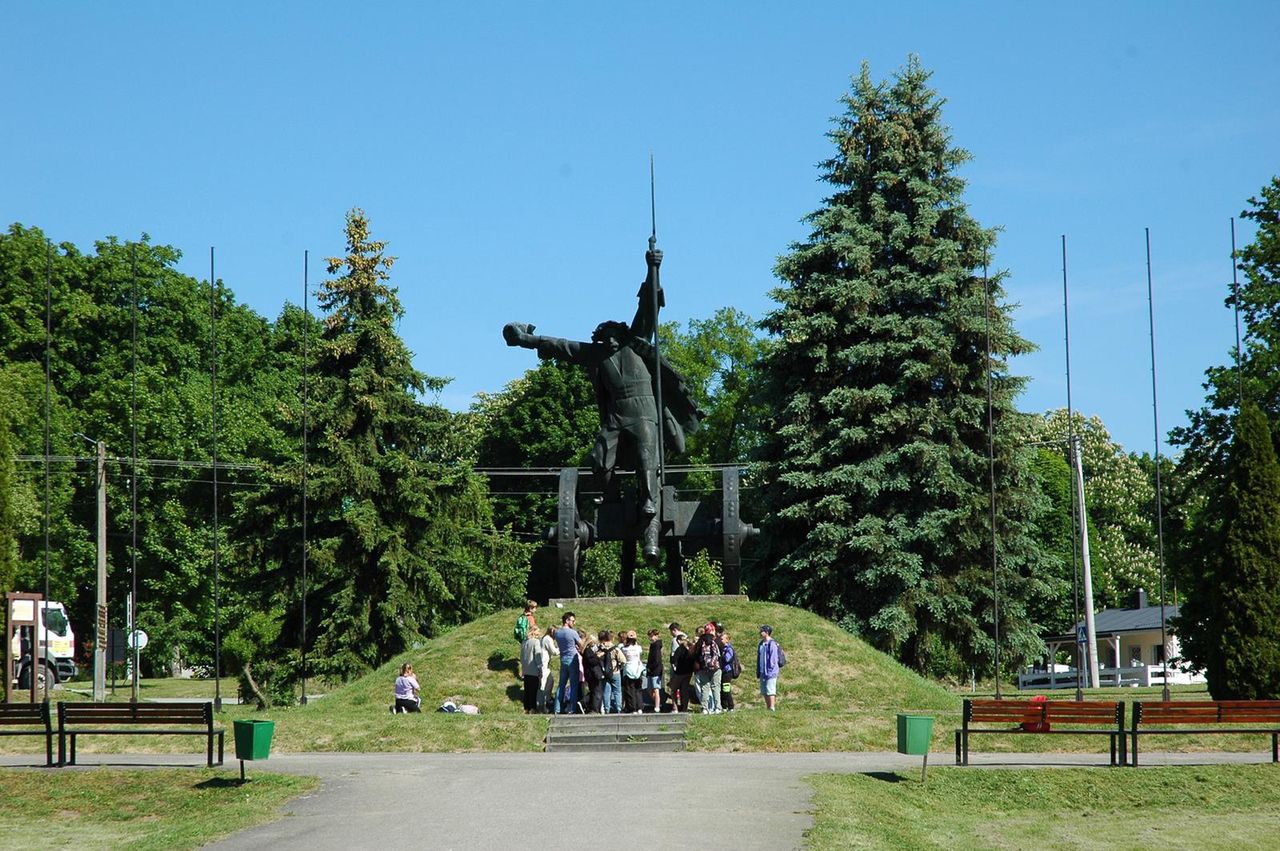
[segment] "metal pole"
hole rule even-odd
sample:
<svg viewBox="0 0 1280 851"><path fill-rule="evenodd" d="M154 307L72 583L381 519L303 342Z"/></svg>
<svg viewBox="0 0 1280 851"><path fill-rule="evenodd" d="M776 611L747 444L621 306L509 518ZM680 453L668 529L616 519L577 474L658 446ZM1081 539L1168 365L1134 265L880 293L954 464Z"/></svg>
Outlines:
<svg viewBox="0 0 1280 851"><path fill-rule="evenodd" d="M1149 228L1145 228L1147 271L1147 281L1149 308L1149 321L1151 348L1153 415L1153 422L1155 441L1155 486L1156 516L1160 589L1161 625L1163 680L1162 699L1166 702L1170 700L1170 691L1168 683L1168 656L1165 597L1165 569L1163 548L1162 497L1160 462L1160 433L1158 421L1158 409L1154 312Z"/></svg>
<svg viewBox="0 0 1280 851"><path fill-rule="evenodd" d="M662 519L662 505L665 486L665 460L664 431L665 417L663 399L659 325L660 327L659 270L655 268L653 272L653 281L652 294L654 318L653 343L655 354L655 396L657 419L658 477L659 493L658 518ZM656 250L656 187L654 173L654 160L651 152L651 236L648 243L650 252Z"/></svg>
<svg viewBox="0 0 1280 851"><path fill-rule="evenodd" d="M1063 234L1061 238L1062 256L1064 319L1064 333L1066 361L1067 419L1068 440L1067 449L1069 466L1075 444L1074 421L1072 402L1068 294L1066 240ZM1075 529L1079 520L1078 507L1074 485L1070 490L1072 510L1072 536L1073 630L1080 621L1079 592L1079 570L1078 566L1079 542ZM1083 701L1082 672L1085 661L1082 652L1081 644L1078 635L1074 637L1076 652L1076 701Z"/></svg>
<svg viewBox="0 0 1280 851"><path fill-rule="evenodd" d="M106 595L107 570L106 565L106 528L107 512L106 489L106 447L104 441L96 441L97 503L97 621L95 628L93 698L95 702L103 702L105 698L106 643L108 639L105 623L105 614L107 610Z"/></svg>
<svg viewBox="0 0 1280 851"><path fill-rule="evenodd" d="M999 599L997 548L994 456L994 442L991 327L991 306L988 271L987 265L984 261L983 279L986 327L986 363L984 367L986 373L987 405L987 419L990 495L991 559L993 598L993 617L995 684L995 698L1001 700L1000 661Z"/></svg>
<svg viewBox="0 0 1280 851"><path fill-rule="evenodd" d="M44 595L40 606L47 607L50 596L50 471L49 463L50 447L51 391L51 327L52 245L47 243L45 381L44 466L44 484L45 488L44 511ZM37 613L40 626L32 629L36 640L32 650L31 669L32 701L34 699L37 656L44 658L39 648L43 645L47 647L47 630L44 626L43 608ZM49 675L44 676L44 702L49 702Z"/></svg>
<svg viewBox="0 0 1280 851"><path fill-rule="evenodd" d="M1244 383L1240 325L1240 297L1237 273L1237 255L1234 216L1230 220L1232 271L1232 286L1235 327L1236 365L1239 398L1238 407L1242 409L1244 401Z"/></svg>
<svg viewBox="0 0 1280 851"><path fill-rule="evenodd" d="M308 389L307 385L309 350L308 346L309 330L308 293L309 251L304 250L303 327L302 392L302 548L301 629L301 705L307 705L307 670L306 666L307 652L307 591L308 569Z"/></svg>
<svg viewBox="0 0 1280 851"><path fill-rule="evenodd" d="M211 398L212 456L213 532L213 574L215 619L214 623L215 681L214 711L222 711L222 702L220 688L221 669L220 658L220 598L219 575L219 535L217 455L217 364L216 301L217 289L214 271L214 247L210 246L210 285Z"/></svg>
<svg viewBox="0 0 1280 851"><path fill-rule="evenodd" d="M1094 614L1089 542L1088 541L1087 514L1084 487L1082 438L1077 434L1072 445L1074 458L1077 499L1080 507L1079 524L1079 531L1081 543L1085 623L1090 672L1090 688L1099 688L1099 667L1097 655L1097 644Z"/></svg>

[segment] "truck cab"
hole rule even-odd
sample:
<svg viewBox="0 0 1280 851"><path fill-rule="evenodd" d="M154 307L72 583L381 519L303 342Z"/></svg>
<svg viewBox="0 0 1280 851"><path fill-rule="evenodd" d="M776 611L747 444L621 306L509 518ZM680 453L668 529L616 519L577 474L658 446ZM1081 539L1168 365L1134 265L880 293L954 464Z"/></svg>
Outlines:
<svg viewBox="0 0 1280 851"><path fill-rule="evenodd" d="M33 670L36 677L36 686L41 688L47 678L50 685L73 678L78 673L74 659L75 647L75 637L63 603L50 600L39 605L40 623L33 627L15 628L11 637L13 655L16 660L16 670L10 675L20 688L30 688ZM31 648L36 640L40 643L33 666Z"/></svg>

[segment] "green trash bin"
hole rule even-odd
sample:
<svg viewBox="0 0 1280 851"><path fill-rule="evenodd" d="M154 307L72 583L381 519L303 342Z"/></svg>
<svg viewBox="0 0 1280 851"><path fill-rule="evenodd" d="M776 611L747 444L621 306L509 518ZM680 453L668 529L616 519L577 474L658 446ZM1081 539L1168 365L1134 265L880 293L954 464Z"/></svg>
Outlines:
<svg viewBox="0 0 1280 851"><path fill-rule="evenodd" d="M264 760L269 758L271 744L274 728L274 721L266 720L235 720L233 724L234 730L235 757L240 761L241 782L245 780L244 760Z"/></svg>
<svg viewBox="0 0 1280 851"><path fill-rule="evenodd" d="M927 763L932 734L933 716L898 713L897 718L897 751L902 754L923 756L921 781L925 781L927 777Z"/></svg>
<svg viewBox="0 0 1280 851"><path fill-rule="evenodd" d="M931 744L933 721L933 716L904 714L899 713L897 717L897 751L902 754L915 755L927 755Z"/></svg>

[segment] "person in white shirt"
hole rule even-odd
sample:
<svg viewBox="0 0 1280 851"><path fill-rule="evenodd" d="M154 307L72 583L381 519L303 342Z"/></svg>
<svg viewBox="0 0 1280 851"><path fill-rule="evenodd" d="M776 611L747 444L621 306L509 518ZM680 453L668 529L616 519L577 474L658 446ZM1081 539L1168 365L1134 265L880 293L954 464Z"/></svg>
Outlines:
<svg viewBox="0 0 1280 851"><path fill-rule="evenodd" d="M550 628L547 633L542 636L540 642L546 662L540 673L540 679L537 699L538 711L542 713L552 712L555 680L551 673L550 661L552 657L559 657L559 650Z"/></svg>

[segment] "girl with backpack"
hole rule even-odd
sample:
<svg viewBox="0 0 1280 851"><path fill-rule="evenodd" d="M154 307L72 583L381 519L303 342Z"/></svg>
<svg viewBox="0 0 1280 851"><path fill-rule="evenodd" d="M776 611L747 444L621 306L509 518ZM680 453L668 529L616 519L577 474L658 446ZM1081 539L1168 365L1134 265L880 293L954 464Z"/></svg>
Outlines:
<svg viewBox="0 0 1280 851"><path fill-rule="evenodd" d="M717 643L714 623L708 623L697 643L694 652L696 678L703 714L716 714L720 711L719 698L722 683L721 652Z"/></svg>
<svg viewBox="0 0 1280 851"><path fill-rule="evenodd" d="M727 632L723 632L718 638L721 649L721 657L722 679L720 693L720 707L722 711L731 712L735 707L732 682L741 676L741 665L740 660L731 643L731 635Z"/></svg>
<svg viewBox="0 0 1280 851"><path fill-rule="evenodd" d="M612 643L613 633L607 630L599 632L602 671L601 676L603 701L602 712L617 714L622 712L621 671L625 658L617 646Z"/></svg>

